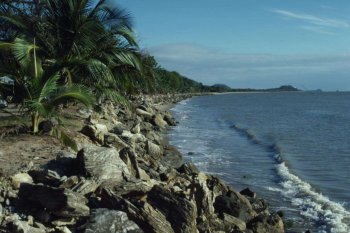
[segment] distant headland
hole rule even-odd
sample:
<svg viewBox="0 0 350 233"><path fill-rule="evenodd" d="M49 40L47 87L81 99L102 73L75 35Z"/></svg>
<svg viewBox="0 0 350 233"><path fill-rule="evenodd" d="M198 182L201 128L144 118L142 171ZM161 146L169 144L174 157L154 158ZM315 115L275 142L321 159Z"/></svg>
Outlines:
<svg viewBox="0 0 350 233"><path fill-rule="evenodd" d="M291 85L283 85L277 88L258 89L250 88L232 88L224 84L214 84L214 85L207 87L210 92L290 92L301 91L301 90Z"/></svg>

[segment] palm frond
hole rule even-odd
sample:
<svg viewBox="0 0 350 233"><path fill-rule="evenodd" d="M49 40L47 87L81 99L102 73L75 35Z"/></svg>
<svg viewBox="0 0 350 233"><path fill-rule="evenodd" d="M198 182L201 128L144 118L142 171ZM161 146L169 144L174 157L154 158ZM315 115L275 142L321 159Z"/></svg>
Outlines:
<svg viewBox="0 0 350 233"><path fill-rule="evenodd" d="M94 104L94 100L93 96L89 89L82 85L76 84L72 84L72 85L68 87L64 87L59 91L57 95L53 97L50 101L50 105L55 106L59 104L64 103L68 100L76 100L84 104L85 106L90 107Z"/></svg>
<svg viewBox="0 0 350 233"><path fill-rule="evenodd" d="M58 74L56 74L46 81L42 86L38 99L39 102L43 101L46 98L50 97L53 93L57 91L58 87L57 83L60 77ZM41 81L40 79L39 81Z"/></svg>

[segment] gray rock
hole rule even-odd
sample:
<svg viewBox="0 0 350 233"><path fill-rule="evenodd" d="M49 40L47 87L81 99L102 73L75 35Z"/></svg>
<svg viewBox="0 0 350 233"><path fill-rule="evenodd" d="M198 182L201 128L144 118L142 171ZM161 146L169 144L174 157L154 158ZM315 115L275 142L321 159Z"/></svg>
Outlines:
<svg viewBox="0 0 350 233"><path fill-rule="evenodd" d="M115 147L119 151L129 146L127 143L123 141L120 137L115 134L111 133L106 133L104 136L104 143L107 145L111 145Z"/></svg>
<svg viewBox="0 0 350 233"><path fill-rule="evenodd" d="M55 228L58 233L73 233L65 226L61 227L57 227Z"/></svg>
<svg viewBox="0 0 350 233"><path fill-rule="evenodd" d="M214 205L216 212L218 212L222 216L224 212L235 217L244 220L242 221L247 221L251 219L255 216L255 212L252 207L249 201L243 196L237 192L231 190L225 195L221 195L217 197L216 197Z"/></svg>
<svg viewBox="0 0 350 233"><path fill-rule="evenodd" d="M106 181L101 184L97 191L97 195L102 196L107 193L111 193L116 196L122 197L127 199L131 199L136 198L140 199L146 196L147 193L152 189L152 185L137 179L133 179L129 181L125 181L118 183L113 182L113 180Z"/></svg>
<svg viewBox="0 0 350 233"><path fill-rule="evenodd" d="M21 184L24 183L33 183L33 180L31 176L26 173L19 173L15 174L15 175L11 177L11 183L13 188L15 189L19 189Z"/></svg>
<svg viewBox="0 0 350 233"><path fill-rule="evenodd" d="M260 198L253 198L255 199L250 199L250 204L251 202L252 207L256 213L261 213L265 211L268 211L268 206L265 200Z"/></svg>
<svg viewBox="0 0 350 233"><path fill-rule="evenodd" d="M158 114L155 114L157 115L153 116L151 123L156 126L157 126L162 129L166 128L167 124L168 125L166 121L164 120L162 115Z"/></svg>
<svg viewBox="0 0 350 233"><path fill-rule="evenodd" d="M103 180L112 179L122 181L124 176L131 176L127 166L119 156L117 149L113 148L109 148L93 146L89 146L84 148L78 152L77 160L78 168L82 174L86 176L91 177L95 180L101 181Z"/></svg>
<svg viewBox="0 0 350 233"><path fill-rule="evenodd" d="M47 232L43 229L37 228L30 226L27 222L18 220L16 220L10 224L12 226L8 227L11 229L11 232L16 233L44 233Z"/></svg>
<svg viewBox="0 0 350 233"><path fill-rule="evenodd" d="M85 125L80 132L87 136L92 140L97 142L101 144L103 144L105 134L108 133L108 129L106 125L100 124L96 124L92 125Z"/></svg>
<svg viewBox="0 0 350 233"><path fill-rule="evenodd" d="M164 155L160 162L163 165L167 167L172 167L177 169L178 168L182 166L183 162L182 156L180 152L174 147L170 146L168 146L164 148Z"/></svg>
<svg viewBox="0 0 350 233"><path fill-rule="evenodd" d="M96 209L92 211L92 215L91 213L90 219L86 226L85 233L143 233L143 232L136 223L128 219L127 213L120 211L104 209Z"/></svg>
<svg viewBox="0 0 350 233"><path fill-rule="evenodd" d="M207 184L209 177L203 173L198 173L194 178L191 185L193 190L192 190L194 198L196 202L198 216L202 217L202 219L208 219L214 214L215 210L213 204L215 200L216 197L212 190L207 186Z"/></svg>
<svg viewBox="0 0 350 233"><path fill-rule="evenodd" d="M149 204L140 200L140 198L136 205L127 200L119 196L114 194L113 192L105 189L101 196L102 204L107 208L116 208L121 210L127 213L128 217L138 225L144 232L151 233L175 233L170 224L164 215L158 210L154 208Z"/></svg>
<svg viewBox="0 0 350 233"><path fill-rule="evenodd" d="M147 141L146 146L147 153L151 156L156 159L158 159L162 157L163 153L160 147L161 146L159 146L155 144L150 141Z"/></svg>
<svg viewBox="0 0 350 233"><path fill-rule="evenodd" d="M145 136L139 133L140 134L134 134L129 131L125 130L124 130L121 135L120 137L124 140L130 144L138 143L141 142L145 142L147 140Z"/></svg>
<svg viewBox="0 0 350 233"><path fill-rule="evenodd" d="M158 145L162 145L163 143L163 141L160 135L159 134L152 130L151 130L146 134L146 138L150 140Z"/></svg>
<svg viewBox="0 0 350 233"><path fill-rule="evenodd" d="M254 198L256 197L256 193L249 189L250 188L246 188L242 190L241 189L240 194L241 194L245 196L250 198Z"/></svg>
<svg viewBox="0 0 350 233"><path fill-rule="evenodd" d="M58 185L56 184L60 183L61 179L60 175L55 171L47 169L43 169L41 170L32 170L28 171L29 174L33 179L35 183L41 183L49 185Z"/></svg>
<svg viewBox="0 0 350 233"><path fill-rule="evenodd" d="M198 174L199 172L198 168L191 162L186 162L188 163L185 163L177 169L178 171L178 172L189 175Z"/></svg>
<svg viewBox="0 0 350 233"><path fill-rule="evenodd" d="M247 228L252 230L253 232L260 233L284 233L284 225L282 219L276 214L271 215L265 214L261 214L256 217L247 223Z"/></svg>
<svg viewBox="0 0 350 233"><path fill-rule="evenodd" d="M175 232L197 232L196 225L196 209L195 204L186 199L185 198L173 193L166 189L160 186L155 185L149 193L147 199L151 206L161 212L171 224L172 227Z"/></svg>
<svg viewBox="0 0 350 233"><path fill-rule="evenodd" d="M72 188L72 190L83 195L86 195L95 192L96 190L99 186L101 182L102 181L97 181L93 179L87 179L83 178L79 183Z"/></svg>
<svg viewBox="0 0 350 233"><path fill-rule="evenodd" d="M52 121L48 120L43 120L45 121L40 122L39 126L39 130L43 133L47 133L51 132L53 128L55 125Z"/></svg>
<svg viewBox="0 0 350 233"><path fill-rule="evenodd" d="M178 174L178 172L173 168L168 168L165 172L160 174L160 179L163 181L169 181L175 178Z"/></svg>
<svg viewBox="0 0 350 233"><path fill-rule="evenodd" d="M90 209L86 204L87 200L84 196L80 194L67 189L48 187L50 186L27 184L22 184L19 191L19 195L20 199L29 202L34 205L50 211L57 216L64 217L71 217L88 216Z"/></svg>
<svg viewBox="0 0 350 233"><path fill-rule="evenodd" d="M146 111L139 108L136 109L136 114L140 116L145 117L151 118L152 116L152 114Z"/></svg>
<svg viewBox="0 0 350 233"><path fill-rule="evenodd" d="M138 123L134 125L131 130L132 133L136 134L140 133L140 123Z"/></svg>
<svg viewBox="0 0 350 233"><path fill-rule="evenodd" d="M64 181L62 183L60 186L60 188L65 188L70 189L75 186L79 183L79 179L78 176L72 176L68 178Z"/></svg>
<svg viewBox="0 0 350 233"><path fill-rule="evenodd" d="M164 121L170 126L176 126L176 122L174 118L169 115L165 115L164 117Z"/></svg>
<svg viewBox="0 0 350 233"><path fill-rule="evenodd" d="M121 151L120 152L120 157L124 162L127 166L129 170L131 175L139 179L145 180L149 180L150 178L145 171L138 167L137 157L136 153L128 148L126 148Z"/></svg>
<svg viewBox="0 0 350 233"><path fill-rule="evenodd" d="M246 223L240 219L237 218L233 216L226 214L224 214L224 219L223 219L225 224L229 225L231 228L238 227L238 229L242 231L246 230Z"/></svg>

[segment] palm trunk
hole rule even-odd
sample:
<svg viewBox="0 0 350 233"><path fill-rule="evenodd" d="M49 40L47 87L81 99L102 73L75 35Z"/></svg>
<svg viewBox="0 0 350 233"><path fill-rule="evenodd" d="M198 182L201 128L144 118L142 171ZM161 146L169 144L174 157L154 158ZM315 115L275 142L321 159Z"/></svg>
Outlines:
<svg viewBox="0 0 350 233"><path fill-rule="evenodd" d="M33 134L37 134L39 131L39 119L40 117L38 112L36 111L35 111L32 116L32 126Z"/></svg>

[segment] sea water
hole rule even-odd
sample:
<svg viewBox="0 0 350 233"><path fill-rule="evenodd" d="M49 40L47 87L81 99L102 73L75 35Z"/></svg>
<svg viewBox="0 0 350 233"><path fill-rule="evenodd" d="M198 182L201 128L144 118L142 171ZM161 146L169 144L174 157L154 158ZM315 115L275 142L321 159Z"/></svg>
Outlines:
<svg viewBox="0 0 350 233"><path fill-rule="evenodd" d="M350 93L342 92L325 93L321 92L285 92L283 93L238 93L195 97L179 103L172 109L173 113L179 124L169 132L170 143L174 145L183 153L186 160L190 160L202 171L219 176L238 191L245 188L249 187L267 200L272 211L282 211L288 227L287 232L302 232L308 229L316 232L350 233Z"/></svg>

